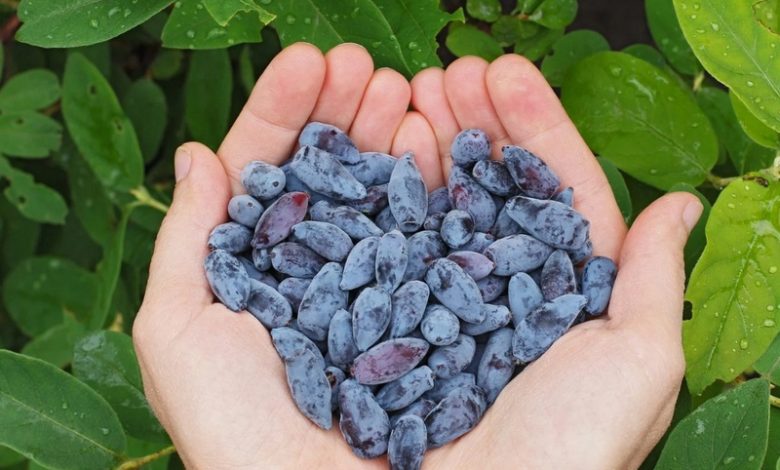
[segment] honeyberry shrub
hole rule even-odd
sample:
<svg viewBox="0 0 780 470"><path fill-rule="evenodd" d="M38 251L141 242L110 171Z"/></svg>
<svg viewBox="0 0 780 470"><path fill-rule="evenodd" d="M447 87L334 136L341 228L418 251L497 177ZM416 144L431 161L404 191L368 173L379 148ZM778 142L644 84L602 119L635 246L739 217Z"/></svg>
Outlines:
<svg viewBox="0 0 780 470"><path fill-rule="evenodd" d="M645 0L646 16L655 44L637 44L615 51L601 32L567 29L577 15L577 0L444 0L179 0L0 0L0 187L0 275L2 279L0 331L0 469L182 468L173 446L146 402L129 333L142 296L154 238L172 195L172 150L186 139L200 140L215 149L266 63L288 43L308 40L324 50L344 41L361 42L372 54L377 66L390 66L409 77L427 66L439 66L454 56L473 54L490 60L506 52L517 52L538 63L604 169L626 221L666 191L689 191L700 198L706 209L685 250L686 267L690 273L683 336L688 369L671 430L644 463L642 468L780 468L780 351L780 73L780 2L776 0Z"/></svg>

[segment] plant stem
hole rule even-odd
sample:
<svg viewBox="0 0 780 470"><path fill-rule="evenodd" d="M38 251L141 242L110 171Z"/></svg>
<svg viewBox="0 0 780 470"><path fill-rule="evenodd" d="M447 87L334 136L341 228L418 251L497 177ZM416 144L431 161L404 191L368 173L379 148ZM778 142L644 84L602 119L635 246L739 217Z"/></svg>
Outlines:
<svg viewBox="0 0 780 470"><path fill-rule="evenodd" d="M772 395L769 396L770 405L775 407L780 408L780 398Z"/></svg>
<svg viewBox="0 0 780 470"><path fill-rule="evenodd" d="M696 74L693 80L693 83L692 88L694 93L696 93L700 90L702 85L705 78L705 74L704 71L700 71L700 72Z"/></svg>
<svg viewBox="0 0 780 470"><path fill-rule="evenodd" d="M154 461L171 454L176 451L175 447L172 445L148 455L134 459L128 460L122 463L116 470L133 470L138 469L144 465Z"/></svg>
<svg viewBox="0 0 780 470"><path fill-rule="evenodd" d="M707 177L708 181L714 186L718 189L722 189L732 182L738 180L741 176L727 177L720 177L714 174L710 173Z"/></svg>
<svg viewBox="0 0 780 470"><path fill-rule="evenodd" d="M169 210L169 206L155 199L144 186L140 186L130 191L130 192L136 199L138 203L158 210L165 214Z"/></svg>

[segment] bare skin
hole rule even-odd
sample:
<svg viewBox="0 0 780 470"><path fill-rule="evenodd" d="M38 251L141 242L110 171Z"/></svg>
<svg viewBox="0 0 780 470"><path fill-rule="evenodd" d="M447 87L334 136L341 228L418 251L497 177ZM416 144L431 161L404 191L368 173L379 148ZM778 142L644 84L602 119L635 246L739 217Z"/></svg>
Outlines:
<svg viewBox="0 0 780 470"><path fill-rule="evenodd" d="M409 83L394 70L374 70L370 55L360 46L345 43L324 55L311 45L297 44L284 49L269 65L216 155L202 145L188 142L177 151L175 199L158 235L145 298L132 332L148 398L189 468L216 469L259 468L356 469L387 468L387 459L361 460L350 451L336 427L327 433L314 426L296 410L289 396L282 366L266 331L249 313L234 314L213 300L202 269L209 230L226 219L226 205L232 194L240 192L239 170L252 159L277 164L287 159L304 124L313 119L346 128L360 149L400 154L413 149L430 189L443 185L450 165L449 143L461 128L478 127L488 131L496 149L509 142L525 146L547 160L566 186L575 187L575 206L591 220L595 252L618 260L620 269L608 315L574 328L507 386L479 425L465 437L425 455L425 469L482 468L622 469L638 467L669 425L684 369L680 335L684 277L682 248L702 209L697 199L682 192L665 196L645 209L628 232L603 172L534 64L512 54L488 63L476 58L457 59L446 71L434 68L422 71Z"/></svg>

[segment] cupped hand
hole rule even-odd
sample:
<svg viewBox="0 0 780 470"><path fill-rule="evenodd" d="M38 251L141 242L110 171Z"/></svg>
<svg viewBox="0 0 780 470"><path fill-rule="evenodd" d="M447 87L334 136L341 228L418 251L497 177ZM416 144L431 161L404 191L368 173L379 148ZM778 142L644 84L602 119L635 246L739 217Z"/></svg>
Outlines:
<svg viewBox="0 0 780 470"><path fill-rule="evenodd" d="M475 58L459 59L446 70L425 69L410 84L392 69L375 70L366 50L353 44L340 45L323 56L315 47L299 43L285 49L268 66L216 155L196 142L182 145L175 158L177 184L173 203L158 235L144 302L132 331L148 398L188 468L357 468L387 468L386 459L362 460L353 455L336 428L323 432L300 414L289 396L283 366L271 343L269 333L248 313L235 314L214 301L203 272L207 236L214 226L226 220L226 206L231 195L241 191L239 172L252 159L278 164L289 158L302 127L310 120L327 122L348 130L359 149L392 153L413 152L430 189L443 185L449 166L449 143L461 128L478 127L488 132L496 149L511 142L528 148L546 160L567 186L575 187L575 207L590 219L595 253L618 259L620 268L608 316L575 327L507 386L479 425L466 436L425 456L424 468L622 468L638 466L669 424L684 367L680 338L683 282L682 247L702 208L695 198L677 193L656 201L639 217L628 234L604 174L536 67L519 56L505 56L489 64Z"/></svg>

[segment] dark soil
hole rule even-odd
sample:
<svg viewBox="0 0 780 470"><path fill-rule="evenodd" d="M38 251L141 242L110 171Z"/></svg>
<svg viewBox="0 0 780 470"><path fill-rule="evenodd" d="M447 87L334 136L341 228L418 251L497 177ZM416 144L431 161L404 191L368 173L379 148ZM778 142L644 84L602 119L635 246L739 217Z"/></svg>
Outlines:
<svg viewBox="0 0 780 470"><path fill-rule="evenodd" d="M599 32L606 38L614 50L620 50L629 45L637 43L653 43L646 22L644 0L580 0L578 13L574 23L567 29L571 30L582 29L591 29Z"/></svg>

